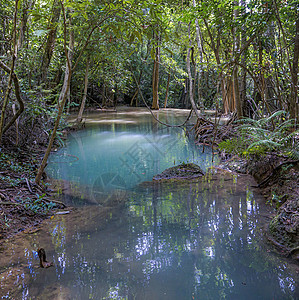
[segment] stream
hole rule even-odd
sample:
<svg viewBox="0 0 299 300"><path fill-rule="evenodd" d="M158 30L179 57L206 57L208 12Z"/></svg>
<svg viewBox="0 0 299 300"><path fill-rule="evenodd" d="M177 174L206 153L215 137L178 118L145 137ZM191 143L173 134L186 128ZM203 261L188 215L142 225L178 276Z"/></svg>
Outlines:
<svg viewBox="0 0 299 300"><path fill-rule="evenodd" d="M47 169L48 176L57 181L58 190L57 199L70 206L66 214L58 214L45 221L39 228L25 231L4 244L0 260L0 299L138 299L142 300L227 299L299 299L298 274L299 268L294 262L278 255L268 243L263 230L274 211L264 200L255 187L256 183L251 177L217 169L207 170L218 162L218 158L211 148L194 145L190 140L188 131L163 126L154 121L149 112L144 109L132 109L126 108L113 113L91 113L85 117L86 129L69 134L66 146L51 155ZM179 182L152 182L152 177L170 167L187 162L197 163L207 173L202 178ZM166 109L155 113L160 120L172 124L181 124L190 113L185 110ZM53 261L54 266L47 269L40 268L36 250L42 246L46 251L48 261Z"/></svg>

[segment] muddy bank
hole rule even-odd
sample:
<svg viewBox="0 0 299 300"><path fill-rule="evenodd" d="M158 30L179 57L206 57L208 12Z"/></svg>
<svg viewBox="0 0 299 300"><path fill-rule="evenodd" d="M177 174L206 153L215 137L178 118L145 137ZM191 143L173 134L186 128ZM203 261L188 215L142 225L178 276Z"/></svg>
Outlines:
<svg viewBox="0 0 299 300"><path fill-rule="evenodd" d="M0 155L0 244L6 239L26 229L39 224L44 220L48 218L59 208L64 206L54 202L55 198L51 198L50 194L38 186L34 183L35 173L38 167L39 159L43 153L42 150L32 150L17 148L2 148Z"/></svg>
<svg viewBox="0 0 299 300"><path fill-rule="evenodd" d="M0 295L5 296L9 299L23 299L24 287L31 285L35 282L35 290L33 293L39 295L36 299L70 299L69 292L62 284L45 285L45 283L33 278L31 273L42 274L47 274L48 278L55 277L55 268L61 267L59 260L59 256L63 254L68 243L76 232L79 226L81 234L92 231L96 228L96 230L100 231L105 229L108 223L117 218L118 214L117 210L93 206L78 209L74 208L70 209L68 214L62 214L53 216L38 226L15 235L0 247ZM46 251L48 261L53 262L54 266L47 269L40 268L37 253L37 249L43 247ZM103 264L106 258L104 255L101 264Z"/></svg>
<svg viewBox="0 0 299 300"><path fill-rule="evenodd" d="M229 169L240 173L252 175L258 184L257 186L261 191L268 205L276 209L276 214L269 223L267 230L269 240L285 255L290 256L298 260L299 258L299 171L299 161L287 161L274 155L267 155L267 156L252 158L247 160L236 157L227 162L223 162L219 167Z"/></svg>

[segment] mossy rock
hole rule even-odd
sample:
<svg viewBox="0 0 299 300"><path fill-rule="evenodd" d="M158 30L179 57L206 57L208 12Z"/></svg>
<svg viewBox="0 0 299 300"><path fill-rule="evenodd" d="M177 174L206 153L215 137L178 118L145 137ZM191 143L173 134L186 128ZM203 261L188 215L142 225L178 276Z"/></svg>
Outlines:
<svg viewBox="0 0 299 300"><path fill-rule="evenodd" d="M181 164L167 169L161 173L153 177L153 180L160 180L179 179L191 179L203 176L204 175L204 171L197 165L193 163L189 163L185 164Z"/></svg>

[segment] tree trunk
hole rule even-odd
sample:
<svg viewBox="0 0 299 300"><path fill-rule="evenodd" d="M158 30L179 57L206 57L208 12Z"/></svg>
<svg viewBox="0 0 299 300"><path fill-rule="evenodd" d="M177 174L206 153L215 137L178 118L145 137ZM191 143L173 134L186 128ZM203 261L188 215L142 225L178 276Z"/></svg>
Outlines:
<svg viewBox="0 0 299 300"><path fill-rule="evenodd" d="M46 82L48 69L54 50L55 43L56 39L57 25L59 21L61 10L60 0L55 0L53 1L52 12L52 17L50 21L49 27L49 31L47 41L45 46L43 55L41 59L41 64L40 71L41 69L40 78L40 82Z"/></svg>
<svg viewBox="0 0 299 300"><path fill-rule="evenodd" d="M294 49L293 60L293 64L291 72L292 78L292 85L290 101L289 106L290 117L293 119L297 119L299 114L298 107L298 70L299 50L299 15L297 16L296 25L296 29L294 41Z"/></svg>
<svg viewBox="0 0 299 300"><path fill-rule="evenodd" d="M241 102L239 88L238 70L238 68L236 65L233 72L233 81L234 97L237 114L237 118L240 119L242 118L243 114Z"/></svg>
<svg viewBox="0 0 299 300"><path fill-rule="evenodd" d="M19 31L18 44L18 49L21 49L25 40L25 36L27 31L28 11L30 11L34 6L35 0L28 0L26 1L24 0L22 4L23 4L21 22Z"/></svg>
<svg viewBox="0 0 299 300"><path fill-rule="evenodd" d="M224 108L225 113L228 113L229 103L227 103L227 99L228 94L227 87L225 83L226 79L223 75L223 74L219 52L220 52L220 35L218 34L215 44L214 38L212 35L210 28L206 19L203 19L207 30L210 41L211 47L214 53L218 68L220 71L219 77L221 89L223 105L223 110Z"/></svg>
<svg viewBox="0 0 299 300"><path fill-rule="evenodd" d="M83 96L80 108L77 119L77 121L79 124L82 120L82 116L84 111L86 100L87 94L88 82L89 64L89 58L87 58L86 67L85 77L84 82L84 89Z"/></svg>
<svg viewBox="0 0 299 300"><path fill-rule="evenodd" d="M237 114L237 118L240 119L242 118L243 114L239 88L238 67L237 65L234 66L233 75L233 79L234 97ZM239 62L239 58L240 56L238 54L240 50L240 35L237 33L235 28L233 29L234 41L234 56L236 60L236 62ZM234 10L234 19L237 19L239 15L239 12L238 8ZM236 7L239 6L239 0L237 0L233 2Z"/></svg>
<svg viewBox="0 0 299 300"><path fill-rule="evenodd" d="M190 60L190 55L192 47L191 36L190 31L190 27L191 23L190 22L188 27L189 43L189 48L187 54L187 66L189 81L189 93L191 105L198 119L199 118L201 117L198 111L194 100L193 85L193 80L191 71Z"/></svg>
<svg viewBox="0 0 299 300"><path fill-rule="evenodd" d="M13 51L12 56L11 67L9 73L8 84L6 92L4 97L3 104L1 112L0 125L0 142L1 144L2 137L4 130L5 113L7 105L8 105L9 97L10 92L12 87L12 83L16 58L17 53L16 44L16 28L17 24L18 4L19 0L16 0L15 3L14 21L13 34L13 40L12 38L13 44Z"/></svg>
<svg viewBox="0 0 299 300"><path fill-rule="evenodd" d="M153 97L152 109L158 110L159 108L159 97L158 93L159 87L159 69L160 55L159 38L158 34L156 34L156 38L157 44L155 51L155 57L153 69L153 77L152 81Z"/></svg>
<svg viewBox="0 0 299 300"><path fill-rule="evenodd" d="M13 71L12 73L12 78L14 82L15 90L15 95L17 100L19 104L19 108L18 110L9 122L4 126L3 130L1 130L3 135L8 129L9 129L18 118L24 110L24 103L21 97L21 95L18 77L17 76ZM0 61L0 67L6 72L10 74L11 73L11 69L5 65L5 64Z"/></svg>
<svg viewBox="0 0 299 300"><path fill-rule="evenodd" d="M133 106L134 99L136 98L136 106L137 108L138 98L138 86L137 88L131 100L130 105L131 106ZM138 81L138 85L139 87L140 85L141 79L143 71L144 70L141 70L139 76Z"/></svg>
<svg viewBox="0 0 299 300"><path fill-rule="evenodd" d="M102 108L105 108L106 106L106 89L105 84L103 84L102 93Z"/></svg>
<svg viewBox="0 0 299 300"><path fill-rule="evenodd" d="M200 85L201 80L203 72L203 47L201 37L200 29L197 17L195 20L196 30L196 37L197 45L199 53L199 59L200 63L198 73L198 101L201 113L204 113L204 106L203 101L201 96ZM195 0L193 0L193 7L196 7L196 4Z"/></svg>
<svg viewBox="0 0 299 300"><path fill-rule="evenodd" d="M54 141L56 137L56 134L66 101L68 92L70 85L72 71L71 66L70 55L71 57L74 47L74 38L73 34L70 34L69 47L69 51L67 51L66 40L66 20L64 8L62 3L61 3L64 15L64 47L67 61L66 64L67 65L65 73L64 83L58 100L59 106L57 117L54 126L49 142L49 143L42 161L35 178L35 184L39 185L45 168L47 164L47 161L51 151Z"/></svg>
<svg viewBox="0 0 299 300"><path fill-rule="evenodd" d="M134 94L131 100L130 105L131 106L133 106L134 99L136 98L136 105L137 103L137 99L138 91L138 87Z"/></svg>
<svg viewBox="0 0 299 300"><path fill-rule="evenodd" d="M245 69L247 67L246 64L246 51L247 53L246 49L241 55L241 62L242 66L244 66L241 71L240 91L240 98L242 109L242 115L246 117L252 117L251 110L249 103L247 102L246 95L247 88L246 79L247 73ZM243 48L246 42L246 36L244 28L242 26L241 41L241 47ZM245 0L241 0L240 3L245 8L246 4Z"/></svg>
<svg viewBox="0 0 299 300"><path fill-rule="evenodd" d="M168 97L169 91L170 77L171 75L169 71L167 80L166 93L165 97L164 108L168 107L167 106Z"/></svg>

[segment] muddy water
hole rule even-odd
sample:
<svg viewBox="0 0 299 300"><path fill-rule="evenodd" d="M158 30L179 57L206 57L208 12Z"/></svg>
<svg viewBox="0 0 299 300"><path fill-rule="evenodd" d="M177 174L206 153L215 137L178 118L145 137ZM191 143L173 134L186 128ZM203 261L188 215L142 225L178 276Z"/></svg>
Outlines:
<svg viewBox="0 0 299 300"><path fill-rule="evenodd" d="M104 153L85 156L87 161L96 157L93 163L99 171L100 175L89 171L90 165L81 164L82 158L70 142L64 153L78 157L80 162L80 169L75 176L69 174L65 175L67 165L76 163L66 160L75 157L59 154L52 160L66 158L62 164L53 163L52 174L65 180L73 179L73 186L79 186L73 199L71 193L63 200L70 201L77 206L64 215L55 215L37 230L27 231L6 243L1 251L0 262L0 294L3 299L298 299L298 267L291 262L281 258L267 244L262 229L271 213L271 209L263 204L263 199L255 190L253 181L248 177L215 170L209 173L203 178L192 181L163 183L142 182L137 179L134 185L129 185L123 172L100 170L108 156L98 164L97 159L101 159ZM48 260L54 262L54 267L47 269L40 269L36 251L40 246L46 249ZM110 204L121 199L126 205L114 208L98 204L98 198L109 198ZM114 120L129 121L137 121L130 115L114 116ZM141 129L130 123L124 131L134 134ZM108 177L109 189L97 184L99 175L103 183ZM165 156L154 154L160 161L160 165L166 164ZM89 190L89 196L77 197L80 190L84 193ZM145 174L140 175L150 176L151 168L144 168ZM81 145L83 150L88 149L83 138ZM145 145L140 138L138 144L142 150ZM114 149L106 149L111 155L115 155ZM119 155L109 160L112 165ZM200 150L194 157L202 162L197 156L201 155ZM88 129L98 133L95 126ZM103 150L94 146L94 152ZM123 145L123 149L127 149L127 140ZM108 174L114 174L114 179L109 178ZM143 124L149 125L142 116ZM92 204L91 197L97 204ZM62 165L60 169L55 165Z"/></svg>

